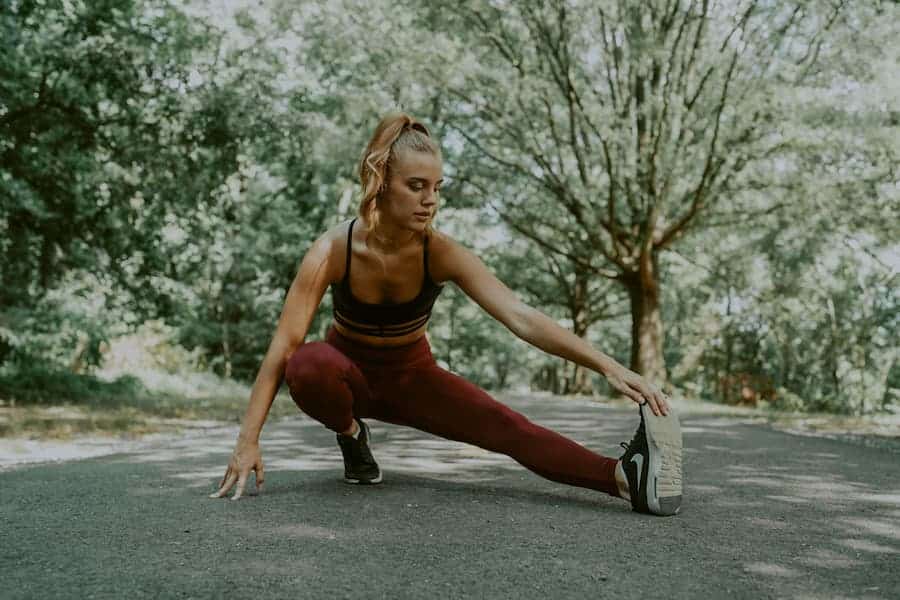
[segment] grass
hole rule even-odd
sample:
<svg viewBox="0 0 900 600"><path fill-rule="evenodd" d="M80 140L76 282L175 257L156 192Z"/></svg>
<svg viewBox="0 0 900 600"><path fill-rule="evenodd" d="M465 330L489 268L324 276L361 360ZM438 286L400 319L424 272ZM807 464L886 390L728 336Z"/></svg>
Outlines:
<svg viewBox="0 0 900 600"><path fill-rule="evenodd" d="M175 432L213 422L219 425L240 424L249 401L250 388L205 374L187 375L170 375L148 372L141 378L126 374L107 381L95 376L27 369L22 369L13 375L0 373L0 437L22 437L44 439L67 439L77 435L89 434L134 437L150 433ZM269 418L278 418L296 413L297 409L289 397L282 393L273 402Z"/></svg>
<svg viewBox="0 0 900 600"><path fill-rule="evenodd" d="M22 405L11 406L5 402L0 406L0 437L25 437L35 439L69 439L75 436L87 434L135 437L151 433L179 432L187 429L217 425L240 424L249 401L249 397L211 398L203 400L168 397L156 407L142 404L133 407L123 403L113 406L84 405L65 403L58 406ZM275 399L269 413L269 419L276 419L297 413L297 409L289 397L281 394Z"/></svg>
<svg viewBox="0 0 900 600"><path fill-rule="evenodd" d="M250 390L247 386L204 373L172 374L163 371L143 370L140 378L130 374L113 373L104 378L92 376L24 368L12 375L0 372L0 437L23 437L41 439L67 439L84 434L124 437L136 437L151 433L179 432L200 427L240 424L249 400ZM676 406L684 416L701 414L743 417L767 423L781 430L818 435L853 435L900 440L900 412L859 417L821 413L803 413L764 408L738 407L680 398ZM298 409L283 388L269 411L269 420L297 414ZM632 401L620 399L625 406Z"/></svg>

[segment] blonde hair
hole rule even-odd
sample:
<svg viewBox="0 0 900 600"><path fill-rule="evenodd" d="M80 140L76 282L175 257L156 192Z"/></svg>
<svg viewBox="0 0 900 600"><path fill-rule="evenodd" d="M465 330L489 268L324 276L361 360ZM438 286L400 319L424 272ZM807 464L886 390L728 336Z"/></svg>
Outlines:
<svg viewBox="0 0 900 600"><path fill-rule="evenodd" d="M428 152L440 158L441 154L439 146L431 136L425 125L404 112L395 112L387 115L381 119L365 149L359 164L358 172L362 188L362 195L357 213L368 223L368 231L372 230L378 222L376 200L386 188L390 173L390 168L399 152L404 151ZM426 226L426 234L430 236L433 232L432 226L433 214Z"/></svg>

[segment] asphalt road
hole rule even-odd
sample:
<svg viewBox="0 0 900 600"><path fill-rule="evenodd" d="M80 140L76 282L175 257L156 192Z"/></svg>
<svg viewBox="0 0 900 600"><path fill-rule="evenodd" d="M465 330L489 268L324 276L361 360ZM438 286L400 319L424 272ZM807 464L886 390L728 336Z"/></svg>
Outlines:
<svg viewBox="0 0 900 600"><path fill-rule="evenodd" d="M295 419L266 425L261 443L267 470L266 492L237 501L210 499L230 455L237 429L186 438L128 453L55 464L31 465L0 472L0 598L393 598L900 598L900 454L887 449L783 433L733 418L683 414L685 499L679 516L664 518L635 514L623 500L539 478L508 457L372 419L373 451L385 475L382 485L359 487L342 483L342 459L332 433L300 412ZM637 409L613 408L592 401L497 395L514 409L602 454L618 456L637 425Z"/></svg>

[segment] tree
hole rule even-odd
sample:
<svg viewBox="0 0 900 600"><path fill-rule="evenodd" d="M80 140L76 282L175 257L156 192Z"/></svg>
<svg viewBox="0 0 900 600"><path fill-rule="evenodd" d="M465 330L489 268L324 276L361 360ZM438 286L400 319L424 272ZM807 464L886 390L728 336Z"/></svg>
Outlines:
<svg viewBox="0 0 900 600"><path fill-rule="evenodd" d="M741 191L733 183L741 180L745 189L761 189L773 184L765 179L741 179L741 175L768 163L791 142L771 133L771 124L781 117L772 98L774 81L797 83L820 72L814 67L823 39L841 14L842 4L812 3L615 2L526 1L505 5L475 0L449 5L444 13L470 48L464 78L446 90L456 99L456 110L448 114L453 131L465 140L470 165L484 164L466 171L466 180L484 195L501 184L497 210L514 233L528 238L549 253L576 266L583 278L606 278L624 287L628 294L632 318L631 368L657 381L665 381L659 256L694 229L702 227L705 214ZM778 207L762 206L762 215Z"/></svg>
<svg viewBox="0 0 900 600"><path fill-rule="evenodd" d="M163 2L13 2L0 13L0 116L0 245L5 257L0 267L0 323L8 329L23 325L14 315L35 305L66 275L81 268L109 283L139 292L147 289L148 276L136 277L136 260L149 246L155 232L152 224L164 214L171 199L164 194L154 197L159 179L147 177L146 173L160 173L177 160L165 144L177 127L178 94L188 75L186 67L192 51L205 40L184 15Z"/></svg>

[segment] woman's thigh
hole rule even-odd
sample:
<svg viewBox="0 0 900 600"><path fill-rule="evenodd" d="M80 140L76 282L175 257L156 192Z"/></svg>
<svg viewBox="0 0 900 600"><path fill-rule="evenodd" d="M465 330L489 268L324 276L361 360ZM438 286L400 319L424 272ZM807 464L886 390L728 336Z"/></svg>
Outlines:
<svg viewBox="0 0 900 600"><path fill-rule="evenodd" d="M373 416L374 410L371 394L366 378L356 363L338 349L324 341L314 341L301 344L289 358L285 368L285 381L296 404L302 411L336 431L346 430L351 424L353 416L362 417Z"/></svg>
<svg viewBox="0 0 900 600"><path fill-rule="evenodd" d="M460 376L444 369L435 363L399 374L376 384L375 394L378 398L383 420L416 428L441 437L472 444L494 451L507 453L511 443L515 443L528 429L535 426L528 418L500 402L480 387Z"/></svg>

